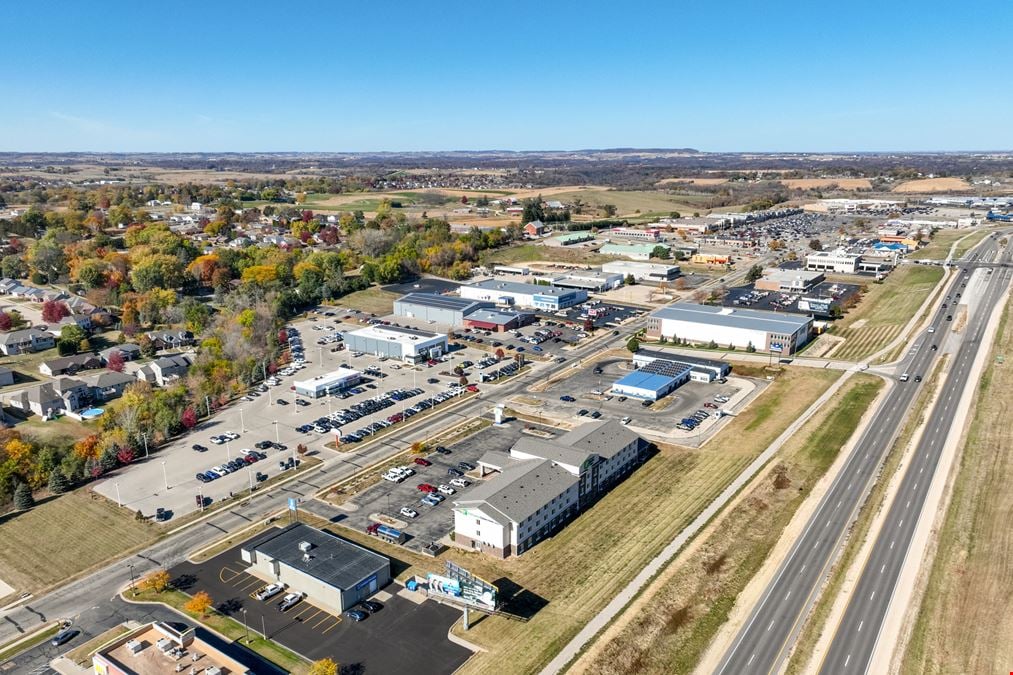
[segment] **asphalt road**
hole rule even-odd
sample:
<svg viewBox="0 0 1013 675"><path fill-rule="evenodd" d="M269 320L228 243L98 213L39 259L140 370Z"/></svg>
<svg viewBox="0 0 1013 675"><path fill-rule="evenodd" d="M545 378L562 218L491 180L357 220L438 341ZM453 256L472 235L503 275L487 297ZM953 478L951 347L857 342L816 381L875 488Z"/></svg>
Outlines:
<svg viewBox="0 0 1013 675"><path fill-rule="evenodd" d="M913 377L910 381L896 383L877 410L851 454L780 567L716 671L720 675L735 673L768 673L777 669L787 654L846 534L875 478L882 461L907 416L910 407L921 387L913 378L916 374L929 375L938 353L925 346L953 325L945 320L952 308L937 311L930 321L936 332L933 336L924 331L913 338L922 348L909 351L897 367L897 373L907 372ZM942 391L961 392L967 377L969 364L987 317L1010 277L1010 270L998 267L963 332L963 343ZM951 406L936 416L938 428L925 435L925 439L945 436L953 417ZM994 254L998 245L989 237L972 254L977 260ZM878 599L884 613L890 596L891 585L867 597L870 602ZM909 539L903 538L895 544L898 568ZM937 447L928 467L930 471L920 482L923 490L927 488L938 452ZM961 291L962 273L951 281L947 292L951 295ZM869 655L879 626L861 627L870 638ZM841 672L840 667L848 657L846 652L827 672ZM907 523L913 532L915 510ZM860 633L858 629L859 617L853 631ZM919 448L919 458L926 449ZM1010 259L1008 250L1003 260Z"/></svg>
<svg viewBox="0 0 1013 675"><path fill-rule="evenodd" d="M1010 268L995 268L983 296L974 299L979 308L972 315L944 386L945 397L940 398L889 510L865 567L821 667L820 673L865 673L870 665L882 625L884 621L934 474L974 361L980 346L992 309L1002 296L1013 274Z"/></svg>

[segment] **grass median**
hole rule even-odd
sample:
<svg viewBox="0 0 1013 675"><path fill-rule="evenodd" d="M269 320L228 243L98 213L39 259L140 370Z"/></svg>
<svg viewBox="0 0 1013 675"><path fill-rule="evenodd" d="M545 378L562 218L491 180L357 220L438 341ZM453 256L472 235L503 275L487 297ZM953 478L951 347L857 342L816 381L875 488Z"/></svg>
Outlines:
<svg viewBox="0 0 1013 675"><path fill-rule="evenodd" d="M735 605L737 598L764 563L782 533L812 489L830 467L859 424L860 419L884 385L880 378L859 374L846 383L839 392L784 445L770 471L749 485L735 506L705 530L704 539L684 555L677 557L599 638L575 664L572 673L691 673Z"/></svg>

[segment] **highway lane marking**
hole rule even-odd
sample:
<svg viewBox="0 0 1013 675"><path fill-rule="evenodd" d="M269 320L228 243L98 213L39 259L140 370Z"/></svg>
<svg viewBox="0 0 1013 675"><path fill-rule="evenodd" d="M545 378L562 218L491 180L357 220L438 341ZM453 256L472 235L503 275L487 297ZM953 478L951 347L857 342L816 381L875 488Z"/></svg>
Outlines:
<svg viewBox="0 0 1013 675"><path fill-rule="evenodd" d="M883 574L885 571L885 564L883 564L883 566L881 568L880 574Z"/></svg>
<svg viewBox="0 0 1013 675"><path fill-rule="evenodd" d="M909 508L911 502L908 500L905 506L905 509Z"/></svg>
<svg viewBox="0 0 1013 675"><path fill-rule="evenodd" d="M871 601L875 598L876 592L877 591L873 591L870 596L870 601Z"/></svg>
<svg viewBox="0 0 1013 675"><path fill-rule="evenodd" d="M861 631L864 624L864 620L860 622L856 632L860 632Z"/></svg>
<svg viewBox="0 0 1013 675"><path fill-rule="evenodd" d="M768 626L767 631L769 632L776 621L772 620Z"/></svg>
<svg viewBox="0 0 1013 675"><path fill-rule="evenodd" d="M750 657L748 661L747 660L747 665L750 665L754 659L755 657L755 651Z"/></svg>
<svg viewBox="0 0 1013 675"><path fill-rule="evenodd" d="M844 666L847 667L850 660L851 654L848 654L845 661Z"/></svg>
<svg viewBox="0 0 1013 675"><path fill-rule="evenodd" d="M894 548L895 540L892 540L890 546L891 551Z"/></svg>
<svg viewBox="0 0 1013 675"><path fill-rule="evenodd" d="M786 601L790 596L791 594L791 590L790 590L786 593L785 598Z"/></svg>

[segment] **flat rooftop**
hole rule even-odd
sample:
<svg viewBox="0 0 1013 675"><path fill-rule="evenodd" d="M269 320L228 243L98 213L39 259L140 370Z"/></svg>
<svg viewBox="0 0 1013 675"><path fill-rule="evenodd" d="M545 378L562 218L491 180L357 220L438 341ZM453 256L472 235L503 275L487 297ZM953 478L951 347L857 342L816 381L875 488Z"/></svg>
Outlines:
<svg viewBox="0 0 1013 675"><path fill-rule="evenodd" d="M430 340L445 336L443 334L400 326L377 324L353 331L345 335L347 340L348 335L387 341L395 341L407 344Z"/></svg>
<svg viewBox="0 0 1013 675"><path fill-rule="evenodd" d="M326 386L330 384L340 382L349 377L362 375L359 371L341 366L337 370L329 372L317 377L307 380L294 381L293 385L297 387L308 388L313 387Z"/></svg>
<svg viewBox="0 0 1013 675"><path fill-rule="evenodd" d="M109 649L97 653L98 656L111 662L125 673L139 675L160 675L181 672L189 674L191 667L203 675L208 668L216 668L226 675L232 675L252 672L244 665L220 652L197 637L187 646L181 658L177 658L159 649L158 642L165 638L165 634L151 624L141 633L132 635L128 634L122 641L118 641ZM177 664L183 664L183 671L176 671ZM193 655L197 655L197 661L192 660Z"/></svg>
<svg viewBox="0 0 1013 675"><path fill-rule="evenodd" d="M565 296L575 292L572 290L555 287L496 279L490 279L477 282L471 285L471 287L492 291L501 291L509 293L550 296Z"/></svg>
<svg viewBox="0 0 1013 675"><path fill-rule="evenodd" d="M344 539L301 523L295 523L266 537L259 538L248 545L254 550L339 589L350 589L367 577L389 566L389 559L379 554ZM302 542L308 542L311 546L307 557L299 547Z"/></svg>
<svg viewBox="0 0 1013 675"><path fill-rule="evenodd" d="M793 333L811 324L812 318L784 313L749 309L735 309L719 306L701 305L693 303L677 303L657 310L651 316L663 319L734 328L757 330L782 333Z"/></svg>
<svg viewBox="0 0 1013 675"><path fill-rule="evenodd" d="M397 300L396 302L407 303L441 309L449 310L466 311L472 308L483 307L486 303L480 301L432 293L408 293Z"/></svg>

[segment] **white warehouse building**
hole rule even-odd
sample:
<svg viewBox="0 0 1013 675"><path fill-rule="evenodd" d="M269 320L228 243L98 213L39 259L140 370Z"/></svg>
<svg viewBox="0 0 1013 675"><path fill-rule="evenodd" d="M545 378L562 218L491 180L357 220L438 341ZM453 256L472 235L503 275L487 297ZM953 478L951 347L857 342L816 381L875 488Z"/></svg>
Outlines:
<svg viewBox="0 0 1013 675"><path fill-rule="evenodd" d="M583 289L566 288L493 279L460 286L460 294L462 298L474 300L494 302L498 304L532 308L548 311L556 311L577 305L587 300L587 291Z"/></svg>
<svg viewBox="0 0 1013 675"><path fill-rule="evenodd" d="M630 274L637 281L669 282L674 280L679 276L681 271L679 265L672 265L633 261L616 261L602 264L602 271L622 275L623 279Z"/></svg>
<svg viewBox="0 0 1013 675"><path fill-rule="evenodd" d="M857 272L861 261L861 254L848 253L842 250L822 251L808 255L806 259L806 269L811 271L830 272L844 274L853 274Z"/></svg>
<svg viewBox="0 0 1013 675"><path fill-rule="evenodd" d="M308 380L297 381L293 383L295 394L311 398L317 398L335 392L340 392L359 383L361 379L361 372L341 366L336 370Z"/></svg>
<svg viewBox="0 0 1013 675"><path fill-rule="evenodd" d="M811 317L785 313L685 303L676 303L657 310L649 316L647 326L647 337L655 339L680 339L699 344L716 343L721 346L731 345L744 350L750 346L759 351L768 351L781 354L792 354L805 345L809 338L813 321Z"/></svg>
<svg viewBox="0 0 1013 675"><path fill-rule="evenodd" d="M417 363L441 356L448 351L447 335L397 326L378 324L344 334L346 349L397 359L407 363Z"/></svg>

